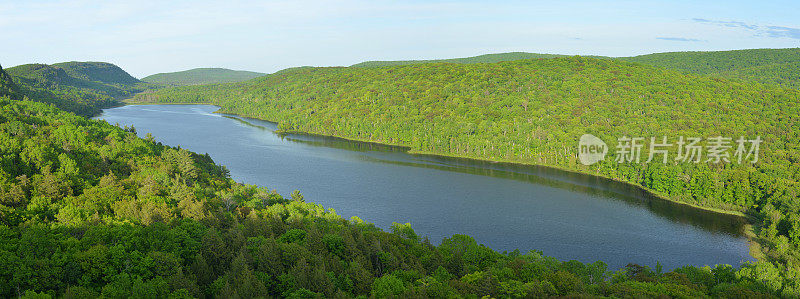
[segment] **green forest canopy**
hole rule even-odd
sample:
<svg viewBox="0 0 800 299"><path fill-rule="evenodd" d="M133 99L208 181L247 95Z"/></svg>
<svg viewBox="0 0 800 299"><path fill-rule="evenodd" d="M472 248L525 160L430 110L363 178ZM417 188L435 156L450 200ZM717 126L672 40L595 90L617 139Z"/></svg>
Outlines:
<svg viewBox="0 0 800 299"><path fill-rule="evenodd" d="M19 89L13 81L10 75L8 75L3 69L0 65L0 97L6 97L15 98L19 97L19 93L20 93Z"/></svg>
<svg viewBox="0 0 800 299"><path fill-rule="evenodd" d="M62 68L66 73L73 77L82 79L88 81L93 81L105 83L105 84L128 85L139 83L140 81L130 75L119 67L113 64L102 62L80 62L73 61L69 62L58 63L51 65L54 67Z"/></svg>
<svg viewBox="0 0 800 299"><path fill-rule="evenodd" d="M51 65L43 64L26 64L6 69L7 75L11 77L17 91L12 98L26 97L35 100L54 104L62 109L82 115L90 116L99 113L100 109L120 104L120 99L129 97L138 92L155 87L151 84L144 83L130 76L127 72L112 64L100 62L66 62Z"/></svg>
<svg viewBox="0 0 800 299"><path fill-rule="evenodd" d="M388 61L367 61L352 65L351 67L371 67L390 66L439 62L456 63L493 63L505 61L528 59L563 57L567 55L551 54L544 54L520 52L510 52L508 53L488 54L471 57L446 59L422 60L410 60Z"/></svg>
<svg viewBox="0 0 800 299"><path fill-rule="evenodd" d="M673 69L695 74L708 75L726 78L743 79L763 83L780 85L789 88L800 89L800 48L789 48L787 49L757 49L722 51L671 52L650 54L630 57L619 57L587 56L592 58L605 59L615 59L645 64L669 69ZM429 60L384 61L369 61L352 65L356 67L374 67L439 62L464 63L489 63L527 59L566 57L566 55L517 52L508 53L490 54L464 58Z"/></svg>
<svg viewBox="0 0 800 299"><path fill-rule="evenodd" d="M696 74L710 75L725 78L731 78L749 80L762 83L775 84L789 88L800 89L800 48L790 48L786 49L756 49L708 52L682 52L658 53L618 59L689 72Z"/></svg>
<svg viewBox="0 0 800 299"><path fill-rule="evenodd" d="M296 190L288 199L268 189L234 182L223 167L214 164L210 157L136 137L134 128L121 128L65 112L45 103L0 98L0 240L0 296L44 297L57 296L88 298L100 296L114 298L168 297L173 298L274 296L298 298L371 296L376 297L525 297L578 296L653 297L661 294L673 297L797 295L797 285L785 271L769 262L748 263L737 269L727 265L699 268L688 266L669 272L633 264L611 273L602 262L586 264L575 261L562 262L535 252L496 253L467 236L455 235L436 246L415 234L409 224L394 224L390 234L358 219L344 220L332 211L306 201ZM0 90L10 89L5 80Z"/></svg>
<svg viewBox="0 0 800 299"><path fill-rule="evenodd" d="M240 71L221 68L198 68L184 71L167 73L161 73L148 76L142 79L142 81L160 84L181 86L188 85L194 85L220 83L239 82L248 80L265 75L264 73L245 71Z"/></svg>
<svg viewBox="0 0 800 299"><path fill-rule="evenodd" d="M491 63L434 63L366 68L293 68L243 83L172 88L138 95L136 101L215 103L225 111L279 122L283 131L302 131L409 146L415 151L554 166L618 179L644 187L673 200L746 213L756 221L756 238L766 254L758 263L710 268L683 267L668 273L634 264L612 273L601 263L559 262L538 252L501 254L479 245L467 236L456 235L435 246L415 234L408 224L395 224L389 234L355 218L347 221L315 204L305 202L299 191L286 198L268 189L235 183L208 157L135 137L135 128L121 128L79 117L42 103L19 100L27 98L86 115L112 103L99 100L117 88L134 92L156 86L118 82L126 76L81 74L88 68L29 65L8 75L0 70L0 96L12 97L0 100L0 142L4 143L0 164L0 291L3 296L66 295L76 297L146 297L251 296L255 294L300 297L402 296L529 297L576 295L631 297L666 295L674 297L783 295L798 296L800 221L798 210L798 91L753 82L750 78L723 79L715 72L704 75L688 75L689 67L675 71L635 63L572 57ZM612 146L619 134L650 136L760 136L765 139L759 164L623 164L604 162L587 168L575 162L575 138L586 132L600 136ZM741 74L776 76L782 62L755 64L742 62ZM710 64L699 57L686 63Z"/></svg>
<svg viewBox="0 0 800 299"><path fill-rule="evenodd" d="M302 68L287 70L243 83L173 88L137 95L135 101L169 103L206 103L218 105L226 112L278 122L280 130L307 132L375 142L408 146L414 152L543 165L604 176L638 185L669 199L700 206L744 213L756 219L758 237L768 258L781 265L787 273L797 273L800 238L800 123L800 91L739 79L724 79L617 60L573 57L472 64L432 63L361 68ZM616 139L623 136L650 138L668 136L673 145L679 136L708 138L716 136L756 138L764 139L758 163L614 163ZM586 132L600 137L612 147L611 156L604 162L588 167L577 162L577 139ZM641 153L647 157L647 147Z"/></svg>

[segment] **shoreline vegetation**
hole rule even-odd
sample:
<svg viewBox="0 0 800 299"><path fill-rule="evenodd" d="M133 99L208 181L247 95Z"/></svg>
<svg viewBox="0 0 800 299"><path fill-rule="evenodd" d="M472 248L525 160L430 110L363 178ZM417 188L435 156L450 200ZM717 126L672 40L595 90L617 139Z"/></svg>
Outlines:
<svg viewBox="0 0 800 299"><path fill-rule="evenodd" d="M757 227L757 217L738 211L703 206L691 203L683 202L666 196L647 189L643 186L630 182L616 179L606 176L601 175L597 173L583 172L561 167L526 163L517 161L513 161L491 160L466 156L459 156L430 152L416 151L405 145L382 143L373 141L353 139L341 136L320 134L311 132L295 131L275 131L275 133L282 134L298 134L336 138L351 142L357 142L402 148L407 153L411 155L418 155L438 157L466 159L464 160L496 163L523 166L542 167L575 174L587 175L612 181L634 187L650 195L656 200L663 200L672 203L682 205L701 210L715 213L740 217L747 221L743 233L748 238L750 256L758 260L765 260L766 256L763 252L763 245L759 240L755 233ZM245 118L249 117L223 111L221 107L213 113L234 115ZM264 119L257 119L275 124L279 122ZM143 106L149 104L158 105L158 103L142 103ZM179 103L183 105L191 105L197 103ZM219 106L213 104L197 104L201 105Z"/></svg>
<svg viewBox="0 0 800 299"><path fill-rule="evenodd" d="M703 206L674 199L647 189L643 186L630 182L617 179L600 174L596 172L588 172L556 166L528 163L519 161L505 160L495 160L483 158L425 151L417 151L406 145L380 142L337 135L330 135L322 133L310 132L294 130L275 130L275 134L293 134L324 137L341 139L345 141L393 147L403 149L407 154L414 155L463 159L473 161L486 162L513 165L535 167L542 167L575 174L587 175L612 181L629 185L640 189L655 198L677 204L683 205L702 210L722 214L736 216L751 220L753 216L736 210L727 210L718 208ZM219 109L212 113L233 115L238 117L254 119L262 121L266 121L277 125L279 122L273 120L267 119L256 118L223 110L221 106L211 103L185 102L186 103L178 102L163 103L155 102L138 102L126 100L124 105L201 105L214 106Z"/></svg>
<svg viewBox="0 0 800 299"><path fill-rule="evenodd" d="M665 201L701 210L743 218L749 223L744 232L750 242L750 254L766 269L774 267L785 279L781 287L786 294L800 291L800 281L795 279L800 259L800 206L795 203L800 192L797 158L798 131L796 126L800 91L785 88L792 85L794 74L785 62L800 59L800 49L781 49L694 53L669 53L625 59L599 59L576 56L486 63L407 63L361 67L310 67L284 70L248 81L230 84L171 88L135 95L133 101L163 103L175 102L215 104L225 113L278 123L278 131L309 133L352 140L410 147L409 154L423 154L546 167L598 177L631 185ZM578 164L575 137L589 133L607 142L623 136L638 137L668 136L673 143L680 137L699 137L705 140L715 136L762 138L767 147L762 146L758 163L668 163L614 163L617 154L611 151L605 161L588 167ZM773 64L782 71L769 79L777 85L744 76L721 74L723 70L756 68ZM645 158L648 149L641 150Z"/></svg>
<svg viewBox="0 0 800 299"><path fill-rule="evenodd" d="M609 269L604 262L560 261L535 250L499 253L479 244L470 236L454 235L435 245L415 233L409 224L393 223L390 233L354 217L347 221L330 209L306 201L298 190L286 197L265 188L234 182L226 168L215 164L211 157L137 137L135 127L122 128L72 114L42 103L0 97L0 117L11 121L0 123L0 139L7 143L26 145L7 149L2 159L20 159L21 168L2 165L0 188L13 191L4 195L0 215L0 292L4 297L45 298L57 297L78 298L182 298L233 297L344 298L367 297L380 298L573 297L577 296L634 297L689 297L768 296L780 291L760 278L758 265L700 267L686 266L666 271L658 264L653 268L632 263L621 269ZM30 160L24 152L40 152L54 151L57 155L44 155L44 160Z"/></svg>
<svg viewBox="0 0 800 299"><path fill-rule="evenodd" d="M471 64L430 63L367 67L292 68L243 82L166 88L143 84L114 65L98 63L72 63L16 67L10 77L0 68L0 137L5 145L0 170L0 295L34 297L251 297L262 296L302 298L327 297L599 297L800 297L800 227L797 142L798 91L747 81L768 71L767 83L794 87L798 49L647 54L637 63L621 59L569 57ZM407 153L547 168L619 182L648 193L652 198L749 221L745 230L755 262L709 267L686 266L670 270L633 264L610 270L604 262L559 261L536 250L498 253L463 235L455 235L436 245L415 233L409 224L394 223L388 233L353 216L349 221L317 204L306 202L298 190L286 198L273 190L234 182L228 170L207 156L137 137L135 127L122 128L76 115L88 115L120 97L133 95L124 103L139 102L213 105L226 114L277 122L278 132L321 136L382 145L409 144ZM624 134L650 136L664 134L744 134L766 132L773 147L765 149L763 162L757 165L638 166L597 164L596 172L574 167L572 136L578 132L596 134L602 139ZM697 208L682 199L698 201ZM740 72L718 75L733 68ZM504 60L502 53L490 59Z"/></svg>
<svg viewBox="0 0 800 299"><path fill-rule="evenodd" d="M597 173L583 172L576 170L554 166L533 164L516 161L493 160L473 157L452 155L441 153L418 151L413 150L410 146L350 138L342 136L329 135L311 132L283 130L277 130L273 133L280 134L297 134L341 139L345 141L371 144L394 147L403 149L407 154L439 157L465 159L465 160L505 164L523 166L547 168L574 174L587 175L612 181L625 184L629 186L635 187L642 191L647 193L655 199L686 206L705 211L721 214L741 217L747 220L747 225L745 225L743 234L747 237L750 244L750 255L754 258L761 260L765 258L761 244L755 234L755 231L757 222L755 216L743 213L741 211L727 210L711 207L707 207L685 202L670 198L665 195L659 194L647 189L641 185L601 175ZM219 109L212 113L233 115L238 117L255 119L272 123L277 125L279 123L273 120L255 118L226 111L221 107L217 105L209 103L196 103L190 102L184 103L172 102L165 105L201 105L214 106ZM135 102L126 100L124 104L131 105L162 105L162 103L154 102L147 103L141 102Z"/></svg>

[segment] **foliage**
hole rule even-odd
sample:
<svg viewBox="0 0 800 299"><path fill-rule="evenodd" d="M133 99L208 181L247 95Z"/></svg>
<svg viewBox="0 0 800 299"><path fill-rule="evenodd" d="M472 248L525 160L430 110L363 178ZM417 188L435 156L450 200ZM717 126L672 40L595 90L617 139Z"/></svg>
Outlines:
<svg viewBox="0 0 800 299"><path fill-rule="evenodd" d="M245 71L239 71L221 68L198 68L189 70L177 72L155 74L142 78L142 81L146 82L159 84L180 86L219 83L239 82L248 80L265 75L264 73Z"/></svg>
<svg viewBox="0 0 800 299"><path fill-rule="evenodd" d="M97 62L67 62L52 65L40 64L29 64L13 67L5 70L12 79L18 90L15 94L9 94L12 98L19 99L25 97L38 101L52 103L64 110L87 116L98 114L100 109L120 104L119 99L129 97L136 93L156 86L140 82L118 67L112 64Z"/></svg>
<svg viewBox="0 0 800 299"><path fill-rule="evenodd" d="M133 85L141 82L114 64L102 62L80 62L72 61L70 62L66 62L53 64L52 66L63 69L66 73L72 77L81 79L86 81L99 82L114 85Z"/></svg>
<svg viewBox="0 0 800 299"><path fill-rule="evenodd" d="M121 128L80 117L40 102L0 98L0 297L284 297L299 298L368 296L395 297L737 297L799 296L796 249L800 239L797 197L798 162L797 91L743 82L707 78L623 62L572 57L482 64L441 63L369 68L302 68L287 70L245 83L176 88L138 96L142 101L216 103L228 112L274 120L286 131L299 130L408 146L416 151L553 166L611 177L639 185L676 200L749 212L764 221L759 236L767 247L770 259L740 266L685 267L668 272L633 264L612 273L601 263L562 262L536 251L499 253L479 244L469 236L455 235L436 245L414 233L409 224L393 224L391 234L355 218L349 221L293 192L288 199L268 189L233 182L224 167L214 164L210 157L136 137L134 128ZM711 163L644 166L604 162L588 168L577 164L574 150L576 138L587 131L608 140L623 134L645 136L674 135L697 136L762 134L766 143L759 163L718 165ZM43 80L57 86L72 86L84 79L69 76L62 68L36 67ZM4 79L0 91L15 89ZM87 92L100 92L93 85L84 87Z"/></svg>
<svg viewBox="0 0 800 299"><path fill-rule="evenodd" d="M174 88L136 97L138 101L153 102L208 103L220 106L222 112L275 121L284 132L300 131L410 147L413 153L427 153L548 166L603 176L637 185L671 200L700 206L744 213L753 217L758 225L756 232L767 258L788 278L798 272L800 236L800 205L798 201L800 173L800 91L745 81L695 75L616 60L569 57L561 58L467 64L437 63L365 68L301 68L287 70L243 83ZM625 136L648 138L666 136L674 143L679 136L708 138L714 136L763 138L757 163L715 163L709 160L698 163L617 163L614 148L617 138ZM597 135L612 147L606 160L591 166L580 165L577 156L577 140L584 133ZM649 148L643 148L643 159L648 158ZM787 292L796 287L780 286Z"/></svg>
<svg viewBox="0 0 800 299"><path fill-rule="evenodd" d="M445 239L436 247L426 239L419 240L409 225L396 224L392 234L356 219L348 221L314 203L305 202L297 191L293 193L294 200L285 199L273 191L232 181L224 168L214 164L211 158L135 137L134 128L119 128L100 121L89 120L38 102L0 99L0 144L0 195L0 296L51 297L279 297L302 298L371 296L380 297L464 297L619 296L642 296L656 294L682 296L709 295L709 288L685 278L679 273L653 274L647 267L633 266L640 272L615 282L608 280L604 263L586 264L575 261L562 262L536 252L501 254L476 243L471 237L458 235ZM768 296L777 292L772 286L785 284L781 277L759 275L770 268L747 265L734 274L686 267L713 277L709 285L717 294L732 290L728 284L751 284L751 294Z"/></svg>
<svg viewBox="0 0 800 299"><path fill-rule="evenodd" d="M406 146L417 152L552 166L604 176L638 185L673 200L709 207L740 211L756 214L770 204L787 215L795 211L793 203L797 189L800 136L797 123L799 92L755 84L700 77L633 64L602 60L572 57L541 60L524 60L491 64L430 64L375 68L309 68L290 70L243 83L176 88L138 96L137 100L157 102L199 102L220 105L223 112L276 121L283 131L301 131ZM615 163L616 153L612 150L604 162L588 167L578 162L576 141L583 133L592 133L614 146L616 138L624 136L654 137L669 136L674 144L678 136L729 136L733 138L761 136L764 140L758 163Z"/></svg>
<svg viewBox="0 0 800 299"><path fill-rule="evenodd" d="M2 69L2 66L0 66L0 97L4 97L19 98L19 90L15 83L14 83L12 78Z"/></svg>
<svg viewBox="0 0 800 299"><path fill-rule="evenodd" d="M769 84L776 84L787 88L800 89L800 48L790 48L786 49L757 49L705 52L676 52L651 54L632 57L618 58L623 60L683 71L696 74L710 75L725 78L734 78Z"/></svg>
<svg viewBox="0 0 800 299"><path fill-rule="evenodd" d="M800 89L800 48L790 48L788 49L756 49L725 51L679 52L658 53L629 57L621 57L587 56L592 58L605 59L614 59L644 64L669 69L673 69L695 74L706 75L730 79L738 79L762 83L779 85L787 88ZM536 59L565 57L566 55L517 52L490 54L464 58L429 60L384 61L367 61L353 65L353 67L378 67L439 62L458 63L492 63L528 59Z"/></svg>
<svg viewBox="0 0 800 299"><path fill-rule="evenodd" d="M505 61L511 61L525 59L532 59L549 58L564 57L567 55L529 53L523 52L510 52L508 53L488 54L471 57L446 59L424 60L411 60L389 61L367 61L352 65L351 67L371 67L394 66L415 64L445 62L448 63L493 63Z"/></svg>

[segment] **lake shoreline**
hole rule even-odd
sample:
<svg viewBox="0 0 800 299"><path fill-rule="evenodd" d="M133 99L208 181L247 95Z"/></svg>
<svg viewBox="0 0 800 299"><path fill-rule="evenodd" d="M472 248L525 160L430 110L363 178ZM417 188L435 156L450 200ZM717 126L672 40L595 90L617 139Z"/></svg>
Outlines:
<svg viewBox="0 0 800 299"><path fill-rule="evenodd" d="M747 223L742 234L747 238L750 245L749 254L760 261L763 257L763 247L759 242L754 230L755 225L753 216L739 211L708 207L676 200L647 189L641 185L605 176L600 174L587 172L555 166L529 163L498 159L490 159L450 154L413 150L410 146L362 139L294 130L274 130L275 133L281 135L301 135L331 138L354 142L393 147L403 150L409 155L436 157L455 159L504 165L531 167L539 167L574 174L589 176L627 185L646 193L656 199L700 210L724 215L742 217ZM278 125L277 121L247 116L235 113L224 111L221 106L211 103L172 103L138 102L124 101L128 105L205 105L217 107L216 114L225 114L246 119L264 121Z"/></svg>
<svg viewBox="0 0 800 299"><path fill-rule="evenodd" d="M291 134L334 138L347 141L394 147L405 149L407 153L412 155L427 156L462 159L474 161L511 165L540 167L562 171L575 174L587 175L595 177L601 178L635 187L657 198L674 203L689 206L693 208L716 213L742 217L751 221L752 216L742 212L738 211L703 206L672 199L663 195L647 189L640 185L594 173L584 172L557 166L528 163L516 161L497 159L490 159L459 155L414 150L410 146L356 138L293 130L275 130L275 133L287 135ZM219 108L212 113L223 114L269 122L274 124L278 124L278 122L271 120L252 117L230 112L224 111L222 107L211 103L164 103L142 102L130 102L126 104L133 105L207 105Z"/></svg>

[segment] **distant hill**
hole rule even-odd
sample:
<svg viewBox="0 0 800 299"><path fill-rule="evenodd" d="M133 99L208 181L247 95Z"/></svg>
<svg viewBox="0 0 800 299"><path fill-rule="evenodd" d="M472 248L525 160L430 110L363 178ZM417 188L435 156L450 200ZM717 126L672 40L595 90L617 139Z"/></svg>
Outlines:
<svg viewBox="0 0 800 299"><path fill-rule="evenodd" d="M620 60L638 63L695 74L732 79L739 79L767 84L773 84L788 88L800 89L800 48L789 48L787 49L759 49L720 51L692 52L675 52L659 53L628 57L585 56L591 58ZM441 62L454 63L493 63L526 59L535 59L565 57L569 55L527 53L523 52L491 54L462 58L426 60L369 61L352 65L351 67L378 67Z"/></svg>
<svg viewBox="0 0 800 299"><path fill-rule="evenodd" d="M18 88L14 82L10 75L8 75L3 69L0 65L0 97L7 96L12 98L16 98L19 96L19 92Z"/></svg>
<svg viewBox="0 0 800 299"><path fill-rule="evenodd" d="M257 72L233 70L222 68L197 68L185 71L166 73L161 73L148 76L142 79L142 81L154 83L181 86L220 83L226 83L246 81L258 77L266 75L266 74Z"/></svg>
<svg viewBox="0 0 800 299"><path fill-rule="evenodd" d="M754 205L763 206L762 198L743 194L766 194L760 187L748 183L760 179L797 184L798 115L800 91L738 80L729 80L614 59L597 59L573 56L548 59L527 59L494 63L437 63L375 67L339 67L299 68L276 73L242 83L168 88L146 95L137 95L132 101L164 103L206 103L220 106L222 112L277 122L279 129L288 132L305 132L409 147L413 152L542 165L602 175L616 180L627 181L676 200L718 209L745 211ZM617 153L609 152L608 163L589 169L579 162L575 146L577 137L588 132L604 140L615 140L621 136L759 136L772 148L762 148L761 157L770 163L756 169L748 163L734 163L725 166L687 163L666 168L645 164L614 164ZM725 191L739 182L747 182L737 193ZM700 188L700 182L715 182Z"/></svg>
<svg viewBox="0 0 800 299"><path fill-rule="evenodd" d="M45 64L26 64L6 69L6 71L9 75L17 77L23 83L27 85L38 85L42 87L49 87L49 85L65 85L77 87L84 87L90 85L91 82L73 77L66 73L65 69Z"/></svg>
<svg viewBox="0 0 800 299"><path fill-rule="evenodd" d="M133 77L117 66L109 63L99 62L67 62L50 65L44 64L26 64L7 69L8 74L15 77L23 84L40 88L71 87L89 89L106 94L112 97L122 97L131 95L132 87L142 82Z"/></svg>
<svg viewBox="0 0 800 299"><path fill-rule="evenodd" d="M506 61L511 61L525 59L550 58L563 57L569 55L551 54L545 54L521 52L510 52L508 53L488 54L471 57L446 59L422 60L410 60L388 61L367 61L352 65L351 67L370 67L391 66L415 64L443 62L454 63L494 63Z"/></svg>
<svg viewBox="0 0 800 299"><path fill-rule="evenodd" d="M119 104L118 99L127 97L151 87L149 84L139 81L117 66L109 63L97 62L67 62L50 65L44 64L26 64L6 69L7 76L11 78L17 91L18 97L23 96L43 102L52 103L64 110L87 116L97 114L103 108Z"/></svg>
<svg viewBox="0 0 800 299"><path fill-rule="evenodd" d="M102 62L73 62L55 63L53 66L62 68L66 73L73 77L89 81L93 81L102 82L108 84L135 84L141 82L114 64Z"/></svg>
<svg viewBox="0 0 800 299"><path fill-rule="evenodd" d="M800 60L790 62L765 65L745 68L729 71L716 73L721 76L729 78L735 78L752 80L767 84L774 84L789 88L800 89Z"/></svg>
<svg viewBox="0 0 800 299"><path fill-rule="evenodd" d="M617 59L687 72L695 74L708 75L726 78L744 79L769 84L777 84L784 87L800 89L800 48L788 48L786 49L757 49L722 51L696 52L676 52L660 53L629 57L621 57Z"/></svg>
<svg viewBox="0 0 800 299"><path fill-rule="evenodd" d="M703 51L681 52L671 52L650 54L631 57L621 57L617 59L628 61L642 63L650 65L685 71L697 74L709 74L734 71L744 69L800 61L800 48L790 48L786 49L757 49L722 51Z"/></svg>

